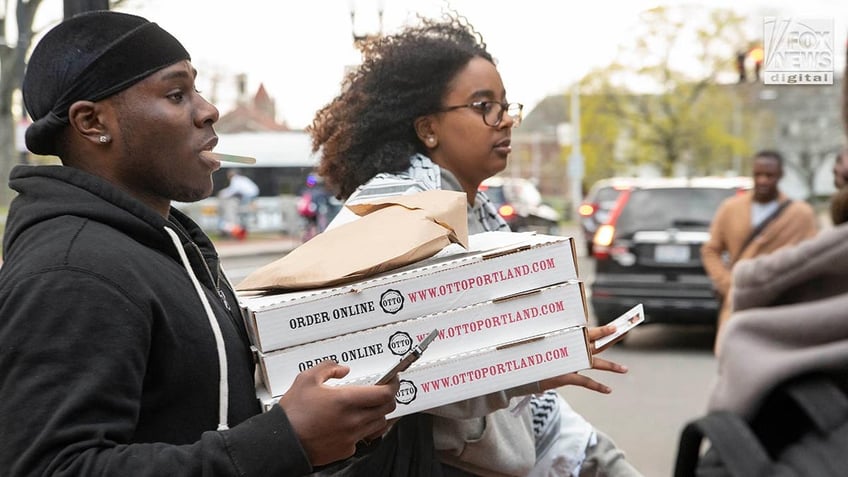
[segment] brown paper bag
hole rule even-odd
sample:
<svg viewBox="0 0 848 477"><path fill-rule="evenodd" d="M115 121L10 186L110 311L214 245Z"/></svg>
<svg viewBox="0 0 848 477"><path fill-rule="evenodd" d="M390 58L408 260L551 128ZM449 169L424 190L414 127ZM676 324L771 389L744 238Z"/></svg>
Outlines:
<svg viewBox="0 0 848 477"><path fill-rule="evenodd" d="M350 207L361 218L319 234L283 257L254 271L235 287L240 291L263 291L319 288L355 281L374 274L394 269L432 256L454 241L467 249L468 243L467 214L467 195L461 192L435 190L414 194L382 198L366 203L360 203Z"/></svg>

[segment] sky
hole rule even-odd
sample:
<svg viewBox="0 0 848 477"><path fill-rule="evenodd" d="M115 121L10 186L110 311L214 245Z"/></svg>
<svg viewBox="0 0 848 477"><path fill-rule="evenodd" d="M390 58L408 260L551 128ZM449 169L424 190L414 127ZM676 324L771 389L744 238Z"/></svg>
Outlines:
<svg viewBox="0 0 848 477"><path fill-rule="evenodd" d="M237 74L246 74L251 95L261 83L276 101L278 117L297 129L309 125L315 112L338 94L345 68L359 62L360 57L352 42L352 36L378 32L378 9L383 8L383 31L390 34L419 15L437 16L448 2L439 0L127 0L117 10L142 15L169 31L185 45L198 72L197 86L208 99L213 97L222 114L232 108ZM632 0L602 0L584 1L560 0L450 0L450 6L468 19L482 35L498 64L510 101L523 102L526 113L548 95L564 93L570 85L592 69L612 63L621 45L633 42L641 11L660 5L698 5L731 8L746 16L751 37L762 36L762 16L834 18L838 70L844 63L844 50L848 17L848 5L830 0L716 0L712 2ZM43 28L62 18L62 0L43 0L35 24ZM351 23L351 10L355 11L355 23Z"/></svg>

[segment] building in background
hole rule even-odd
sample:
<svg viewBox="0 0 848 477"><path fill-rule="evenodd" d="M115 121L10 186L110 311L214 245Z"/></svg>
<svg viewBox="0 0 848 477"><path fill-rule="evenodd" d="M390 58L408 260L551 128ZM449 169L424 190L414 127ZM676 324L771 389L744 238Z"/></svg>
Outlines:
<svg viewBox="0 0 848 477"><path fill-rule="evenodd" d="M223 134L247 132L282 132L291 130L285 122L278 122L276 106L274 99L268 93L264 85L260 83L257 91L251 98L246 95L246 75L239 75L237 82L239 96L234 109L220 116L215 126L216 131Z"/></svg>
<svg viewBox="0 0 848 477"><path fill-rule="evenodd" d="M733 93L734 110L723 112L736 118L736 124L727 126L745 133L737 135L748 144L752 154L758 149L778 149L787 160L782 187L787 194L798 199L827 196L833 192L831 168L834 157L843 145L841 110L842 77L837 76L833 85L765 85L759 82L720 85ZM519 128L513 131L513 153L504 175L527 178L535 181L542 194L547 197L570 197L566 147L563 143L561 129L570 122L570 100L567 92L561 94L548 96L529 112ZM609 138L615 145L610 151L616 170L609 175L642 176L659 176L660 172L649 166L637 166L627 153L634 141L624 133L615 138ZM732 158L722 157L715 160L717 167L707 173L713 175L734 175L749 170L749 157ZM685 166L677 168L676 175L687 175L691 173ZM584 148L593 131L582 132ZM733 163L729 169L717 165Z"/></svg>

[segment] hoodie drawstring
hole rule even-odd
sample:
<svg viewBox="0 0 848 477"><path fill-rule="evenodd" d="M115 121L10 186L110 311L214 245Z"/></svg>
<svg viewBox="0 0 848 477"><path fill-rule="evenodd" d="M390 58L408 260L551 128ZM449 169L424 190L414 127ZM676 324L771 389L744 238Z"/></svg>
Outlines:
<svg viewBox="0 0 848 477"><path fill-rule="evenodd" d="M217 431L228 430L228 365L226 353L226 349L220 326L213 312L210 304L196 276L193 271L178 235L170 228L166 226L164 228L171 238L183 264L195 288L195 290L202 303L214 335L216 343L219 365L219 422Z"/></svg>

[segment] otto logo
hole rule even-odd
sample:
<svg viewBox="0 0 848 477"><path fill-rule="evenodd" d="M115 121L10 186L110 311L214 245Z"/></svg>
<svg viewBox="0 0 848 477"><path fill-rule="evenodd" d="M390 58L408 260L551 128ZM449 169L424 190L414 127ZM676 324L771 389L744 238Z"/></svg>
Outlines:
<svg viewBox="0 0 848 477"><path fill-rule="evenodd" d="M380 300L380 305L384 312L394 314L401 310L403 307L404 299L402 294L396 290L389 289L382 294Z"/></svg>
<svg viewBox="0 0 848 477"><path fill-rule="evenodd" d="M409 404L415 400L417 396L417 389L413 382L408 380L400 380L400 385L399 389L396 394L396 402L400 404Z"/></svg>
<svg viewBox="0 0 848 477"><path fill-rule="evenodd" d="M396 355L403 355L412 349L413 339L405 332L401 332L399 331L390 336L388 345L391 352Z"/></svg>

